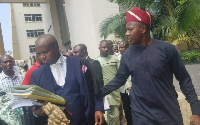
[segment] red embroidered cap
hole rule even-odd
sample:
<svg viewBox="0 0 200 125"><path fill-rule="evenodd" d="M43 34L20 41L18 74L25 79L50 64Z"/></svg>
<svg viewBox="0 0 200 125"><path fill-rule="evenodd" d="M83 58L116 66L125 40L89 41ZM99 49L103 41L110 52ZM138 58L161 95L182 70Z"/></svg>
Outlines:
<svg viewBox="0 0 200 125"><path fill-rule="evenodd" d="M128 10L126 13L126 23L130 22L131 21L135 21L142 22L150 26L151 26L152 20L153 22L153 17L151 13L149 12L151 11L144 11L137 7L132 8L129 12Z"/></svg>

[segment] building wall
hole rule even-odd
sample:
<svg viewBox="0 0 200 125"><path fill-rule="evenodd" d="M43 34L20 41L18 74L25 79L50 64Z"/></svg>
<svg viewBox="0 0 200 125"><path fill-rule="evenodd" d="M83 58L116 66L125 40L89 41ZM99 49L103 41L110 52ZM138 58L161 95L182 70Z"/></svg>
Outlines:
<svg viewBox="0 0 200 125"><path fill-rule="evenodd" d="M11 3L11 27L12 47L13 57L17 60L27 60L30 67L31 62L29 58L31 57L29 56L35 56L35 53L30 53L29 46L31 45L35 45L35 40L36 42L37 37L27 37L27 33L26 30L31 30L44 29L44 33L48 33L49 26L45 25L45 21L48 20L49 23L46 24L52 23L51 22L51 17L48 18L44 16L43 5L47 6L45 11L46 15L49 15L50 11L49 9L48 11L48 3L40 4L40 6L38 7L24 7L22 3ZM38 22L25 22L25 19L24 14L42 14L42 21ZM52 29L50 32L53 33Z"/></svg>
<svg viewBox="0 0 200 125"><path fill-rule="evenodd" d="M40 7L23 7L23 3L12 3L11 21L12 33L12 42L14 57L20 60L29 60L29 66L30 62L29 58L32 54L29 51L29 45L34 45L34 43L37 38L28 38L25 30L44 29L45 33L53 34L58 41L61 50L66 50L66 47L62 44L67 40L63 41L61 37L61 32L60 23L58 16L60 13L57 8L55 0L47 0L47 3L40 4ZM97 57L99 54L99 48L98 50L99 42L104 38L100 38L99 27L100 24L103 20L112 15L119 12L119 6L106 0L86 0L82 1L78 0L64 0L65 2L66 21L67 25L67 31L66 35L69 36L71 43L72 48L76 44L82 43L86 44L88 48L89 55L93 58ZM25 22L24 14L42 14L43 22ZM112 34L107 38L111 40L117 40Z"/></svg>
<svg viewBox="0 0 200 125"><path fill-rule="evenodd" d="M86 0L82 1L78 0L65 0L65 8L68 22L70 37L72 43L72 47L80 43L86 44L88 48L89 55L94 58L98 56L99 54L99 48L98 50L99 42L104 38L100 38L99 30L99 26L101 22L102 21L108 17L114 14L119 12L119 6L110 2L107 0ZM107 39L115 40L115 39L112 35Z"/></svg>
<svg viewBox="0 0 200 125"><path fill-rule="evenodd" d="M1 22L0 24L0 55L4 55L5 53L3 39L1 27Z"/></svg>
<svg viewBox="0 0 200 125"><path fill-rule="evenodd" d="M42 7L41 5L43 12L43 21L46 23L43 23L45 28L47 31L44 32L47 32L49 34L54 34L54 31L51 17L50 8L50 4L42 4Z"/></svg>
<svg viewBox="0 0 200 125"><path fill-rule="evenodd" d="M60 48L61 50L65 50L65 48L62 44L62 42L60 30L60 26L58 18L58 14L60 13L57 12L56 1L57 0L49 0L50 10L52 22L53 30L54 30L54 34L53 34L57 40Z"/></svg>

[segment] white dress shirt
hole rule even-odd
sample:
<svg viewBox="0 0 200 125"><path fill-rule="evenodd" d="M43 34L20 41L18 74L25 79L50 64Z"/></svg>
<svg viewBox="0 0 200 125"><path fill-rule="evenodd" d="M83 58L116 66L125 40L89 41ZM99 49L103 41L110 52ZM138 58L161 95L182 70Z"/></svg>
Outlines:
<svg viewBox="0 0 200 125"><path fill-rule="evenodd" d="M66 75L67 71L67 67L66 66L67 62L66 64L67 57L66 57L62 55L60 57L55 64L50 65L51 71L57 84L60 86L64 86L65 82Z"/></svg>
<svg viewBox="0 0 200 125"><path fill-rule="evenodd" d="M11 78L5 74L4 74L3 70L0 74L0 89L2 89L4 91L9 91L10 89L10 87L16 86L20 86L23 80L23 76L17 72L14 71L14 75L13 78Z"/></svg>

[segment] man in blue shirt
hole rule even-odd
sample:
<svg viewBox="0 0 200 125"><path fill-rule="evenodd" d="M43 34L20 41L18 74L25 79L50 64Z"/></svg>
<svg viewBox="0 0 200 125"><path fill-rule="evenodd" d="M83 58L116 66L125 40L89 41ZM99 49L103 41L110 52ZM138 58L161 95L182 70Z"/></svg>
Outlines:
<svg viewBox="0 0 200 125"><path fill-rule="evenodd" d="M178 52L174 46L166 42L160 40L152 39L150 36L150 29L153 18L150 12L143 11L139 8L135 7L126 13L126 35L128 40L132 46L130 47L123 53L118 71L114 79L104 87L103 86L102 92L104 96L123 85L126 81L130 74L131 75L132 87L130 93L132 113L132 119L133 125L183 125L183 121L178 101L177 100L178 95L175 90L173 83L173 74L179 82L180 87L191 107L192 113L191 120L191 124L198 125L200 124L200 104L198 100L197 96L190 77L180 57Z"/></svg>

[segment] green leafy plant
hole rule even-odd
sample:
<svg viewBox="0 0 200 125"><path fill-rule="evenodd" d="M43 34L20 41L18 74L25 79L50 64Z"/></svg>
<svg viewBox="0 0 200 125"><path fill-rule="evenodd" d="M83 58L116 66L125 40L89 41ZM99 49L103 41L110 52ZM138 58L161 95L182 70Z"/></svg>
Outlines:
<svg viewBox="0 0 200 125"><path fill-rule="evenodd" d="M191 50L193 51L189 51L181 53L180 55L184 63L200 63L200 52L199 52L195 50Z"/></svg>

